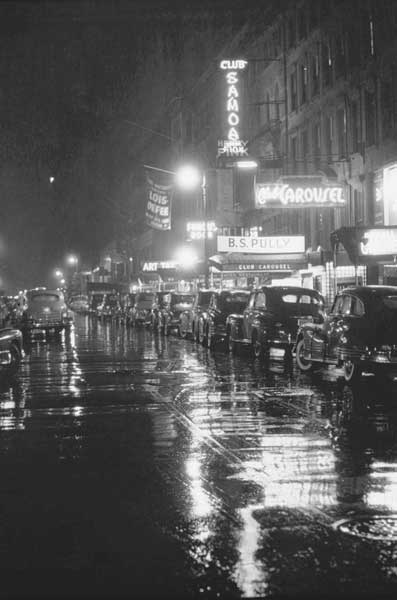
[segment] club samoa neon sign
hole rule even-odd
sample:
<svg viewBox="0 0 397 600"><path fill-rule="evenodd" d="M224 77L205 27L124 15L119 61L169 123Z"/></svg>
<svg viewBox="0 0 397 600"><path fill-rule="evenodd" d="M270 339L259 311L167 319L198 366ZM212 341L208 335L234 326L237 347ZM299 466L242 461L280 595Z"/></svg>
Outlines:
<svg viewBox="0 0 397 600"><path fill-rule="evenodd" d="M344 207L346 203L343 186L334 182L330 183L325 183L319 178L314 178L303 177L302 179L285 177L274 183L257 183L255 187L255 204L256 208L304 207Z"/></svg>
<svg viewBox="0 0 397 600"><path fill-rule="evenodd" d="M239 85L240 83L239 74L246 69L248 61L240 59L234 60L222 60L220 63L220 69L225 72L226 90L226 120L227 124L226 139L218 140L218 156L237 157L248 156L247 142L240 139L240 89Z"/></svg>

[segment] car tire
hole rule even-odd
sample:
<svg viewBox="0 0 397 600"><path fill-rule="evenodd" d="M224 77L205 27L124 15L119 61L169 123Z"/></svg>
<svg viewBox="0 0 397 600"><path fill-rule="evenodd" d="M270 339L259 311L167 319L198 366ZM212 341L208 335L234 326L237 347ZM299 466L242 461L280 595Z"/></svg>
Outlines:
<svg viewBox="0 0 397 600"><path fill-rule="evenodd" d="M10 348L11 361L9 365L7 367L7 374L12 375L13 375L18 371L21 361L21 353L17 345L16 344L12 344Z"/></svg>
<svg viewBox="0 0 397 600"><path fill-rule="evenodd" d="M308 360L304 357L304 341L305 340L301 339L297 341L296 350L296 359L297 365L300 371L304 372L308 372L312 370L313 369L313 365L312 361Z"/></svg>
<svg viewBox="0 0 397 600"><path fill-rule="evenodd" d="M178 328L178 333L180 338L185 339L187 338L187 330L185 326L180 322Z"/></svg>
<svg viewBox="0 0 397 600"><path fill-rule="evenodd" d="M254 335L251 341L253 358L254 357L256 359L263 360L265 356L265 348L263 344L257 335Z"/></svg>
<svg viewBox="0 0 397 600"><path fill-rule="evenodd" d="M196 324L196 326L193 330L193 338L196 343L198 343L200 342L199 337L199 328Z"/></svg>
<svg viewBox="0 0 397 600"><path fill-rule="evenodd" d="M206 332L206 345L209 350L213 351L215 348L215 341L214 336L210 333L209 328L210 327L207 327Z"/></svg>
<svg viewBox="0 0 397 600"><path fill-rule="evenodd" d="M237 354L237 344L231 336L229 333L228 339L228 343L227 348L230 354L235 355Z"/></svg>
<svg viewBox="0 0 397 600"><path fill-rule="evenodd" d="M361 366L349 360L343 361L343 374L344 378L347 383L355 383L359 380L361 376L362 370Z"/></svg>
<svg viewBox="0 0 397 600"><path fill-rule="evenodd" d="M200 322L198 328L198 340L201 345L206 346L207 342L207 340L205 332L205 328L204 323Z"/></svg>
<svg viewBox="0 0 397 600"><path fill-rule="evenodd" d="M157 326L157 330L158 334L163 335L164 335L164 326L162 322L161 318L158 318Z"/></svg>

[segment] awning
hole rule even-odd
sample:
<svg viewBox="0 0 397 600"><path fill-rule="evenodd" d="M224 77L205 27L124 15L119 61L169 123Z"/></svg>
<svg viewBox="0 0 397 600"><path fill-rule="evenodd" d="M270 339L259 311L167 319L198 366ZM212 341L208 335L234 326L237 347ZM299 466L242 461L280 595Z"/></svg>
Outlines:
<svg viewBox="0 0 397 600"><path fill-rule="evenodd" d="M300 269L306 269L308 265L307 257L305 253L276 254L256 254L230 253L212 255L209 260L210 264L220 271L225 272L253 273L274 272L290 273Z"/></svg>

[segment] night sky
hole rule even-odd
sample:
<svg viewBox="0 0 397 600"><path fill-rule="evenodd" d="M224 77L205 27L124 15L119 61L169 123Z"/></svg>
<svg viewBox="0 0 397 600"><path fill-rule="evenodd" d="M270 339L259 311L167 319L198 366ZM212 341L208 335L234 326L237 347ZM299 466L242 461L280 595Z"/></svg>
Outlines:
<svg viewBox="0 0 397 600"><path fill-rule="evenodd" d="M25 287L50 284L55 266L64 267L66 253L76 252L88 267L94 266L99 250L117 234L121 223L127 224L135 207L130 205L133 194L134 168L139 160L140 145L144 132L129 124L128 120L150 126L155 123L178 85L178 71L188 51L194 54L191 65L203 51L203 39L228 19L244 19L243 2L205 2L126 1L112 2L0 2L0 44L1 169L0 290L6 292ZM164 54L170 69L157 78L156 68ZM199 72L188 74L193 79L200 76Z"/></svg>

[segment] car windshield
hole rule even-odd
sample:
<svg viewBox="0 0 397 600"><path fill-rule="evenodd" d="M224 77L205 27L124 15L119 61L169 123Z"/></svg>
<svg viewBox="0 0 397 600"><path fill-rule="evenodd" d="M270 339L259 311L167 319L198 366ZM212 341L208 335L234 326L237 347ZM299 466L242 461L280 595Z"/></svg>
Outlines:
<svg viewBox="0 0 397 600"><path fill-rule="evenodd" d="M223 302L221 299L221 308L230 314L235 312L238 313L243 312L246 307L249 298L249 294L232 294L223 298Z"/></svg>
<svg viewBox="0 0 397 600"><path fill-rule="evenodd" d="M152 302L153 302L155 297L154 294L144 293L140 293L137 299L138 302L142 301L147 302L147 301Z"/></svg>
<svg viewBox="0 0 397 600"><path fill-rule="evenodd" d="M283 302L290 304L318 305L322 305L322 301L321 297L309 294L286 293L286 294L281 295Z"/></svg>
<svg viewBox="0 0 397 600"><path fill-rule="evenodd" d="M194 296L192 295L184 295L177 294L172 296L172 300L171 300L173 304L190 304L193 302Z"/></svg>
<svg viewBox="0 0 397 600"><path fill-rule="evenodd" d="M31 296L31 300L34 301L52 303L58 302L61 299L59 295L55 294L51 294L39 293L37 294L32 294Z"/></svg>
<svg viewBox="0 0 397 600"><path fill-rule="evenodd" d="M198 301L199 304L208 305L209 303L211 298L212 292L201 292L199 296Z"/></svg>

